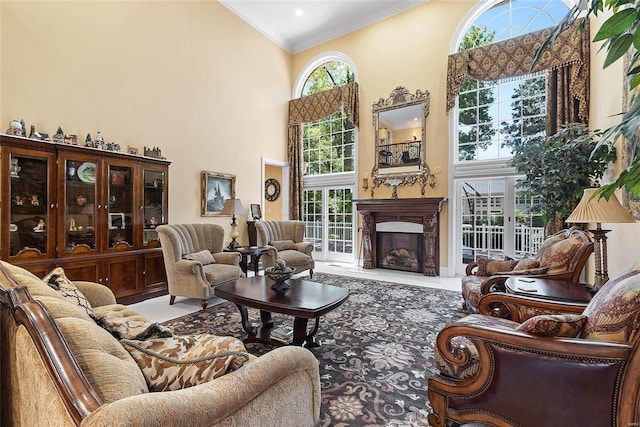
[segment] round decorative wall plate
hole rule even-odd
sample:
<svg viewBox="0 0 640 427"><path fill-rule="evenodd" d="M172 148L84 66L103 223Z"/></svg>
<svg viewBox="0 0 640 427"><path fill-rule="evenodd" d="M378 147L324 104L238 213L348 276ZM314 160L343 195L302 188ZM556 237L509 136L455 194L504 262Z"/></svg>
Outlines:
<svg viewBox="0 0 640 427"><path fill-rule="evenodd" d="M265 181L265 199L269 201L274 201L279 197L280 191L280 184L276 179L270 178Z"/></svg>

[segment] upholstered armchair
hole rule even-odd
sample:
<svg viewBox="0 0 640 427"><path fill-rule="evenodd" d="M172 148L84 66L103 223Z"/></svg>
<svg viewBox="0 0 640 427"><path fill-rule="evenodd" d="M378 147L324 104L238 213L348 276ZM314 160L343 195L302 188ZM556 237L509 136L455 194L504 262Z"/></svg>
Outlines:
<svg viewBox="0 0 640 427"><path fill-rule="evenodd" d="M273 266L276 260L280 259L284 260L289 267L295 267L297 274L309 269L309 277L313 276L314 260L312 256L313 247L311 243L304 242L305 228L304 222L293 220L288 221L256 221L255 226L257 234L257 245L268 247L268 252L262 258L263 265L265 268Z"/></svg>
<svg viewBox="0 0 640 427"><path fill-rule="evenodd" d="M466 267L466 276L462 278L463 308L470 313L477 313L480 299L491 292L505 292L504 284L507 278L516 274L539 278L577 282L584 266L593 250L593 243L589 235L578 227L574 227L561 231L547 238L543 243L534 257L513 261L503 261L484 259L479 259Z"/></svg>
<svg viewBox="0 0 640 427"><path fill-rule="evenodd" d="M439 373L428 380L428 394L432 409L429 419L430 425L442 427L451 422L463 424L476 422L499 426L621 426L637 425L640 415L640 264L636 264L605 284L585 307L578 304L550 304L538 299L497 293L488 295L481 300L480 309L484 310L497 300L504 299L513 307L529 307L516 310L522 317L514 314L514 318L526 320L521 323L474 313L446 327L438 334L436 345L436 363ZM550 309L567 314L534 315Z"/></svg>
<svg viewBox="0 0 640 427"><path fill-rule="evenodd" d="M207 299L213 296L213 289L219 284L242 277L243 273L239 265L241 254L234 252L223 252L224 236L224 229L219 224L170 224L157 227L163 253L170 297L170 304L174 304L176 296L201 299L202 310L207 308Z"/></svg>

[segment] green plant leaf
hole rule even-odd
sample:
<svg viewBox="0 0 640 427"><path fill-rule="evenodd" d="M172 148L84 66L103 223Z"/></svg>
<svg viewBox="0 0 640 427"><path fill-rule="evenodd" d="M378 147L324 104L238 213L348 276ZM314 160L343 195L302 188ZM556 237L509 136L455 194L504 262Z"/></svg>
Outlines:
<svg viewBox="0 0 640 427"><path fill-rule="evenodd" d="M607 55L602 68L606 68L614 62L619 59L628 51L632 44L633 40L633 36L630 34L623 34L609 47Z"/></svg>
<svg viewBox="0 0 640 427"><path fill-rule="evenodd" d="M604 22L594 38L593 41L601 41L624 33L638 18L638 12L633 8L627 8L629 9L624 9L614 14Z"/></svg>

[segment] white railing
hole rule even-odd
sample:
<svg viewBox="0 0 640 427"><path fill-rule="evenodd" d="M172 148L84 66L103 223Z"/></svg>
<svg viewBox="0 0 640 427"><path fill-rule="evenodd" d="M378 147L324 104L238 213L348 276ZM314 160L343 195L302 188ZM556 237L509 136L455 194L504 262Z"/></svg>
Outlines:
<svg viewBox="0 0 640 427"><path fill-rule="evenodd" d="M488 256L505 255L504 250L504 226L490 225L477 225L474 230L470 225L463 225L462 240L463 242L463 257L467 258L471 255L465 252L471 252L475 259L479 256ZM544 239L544 227L537 227L517 226L514 231L515 256L519 258L525 255L536 253Z"/></svg>

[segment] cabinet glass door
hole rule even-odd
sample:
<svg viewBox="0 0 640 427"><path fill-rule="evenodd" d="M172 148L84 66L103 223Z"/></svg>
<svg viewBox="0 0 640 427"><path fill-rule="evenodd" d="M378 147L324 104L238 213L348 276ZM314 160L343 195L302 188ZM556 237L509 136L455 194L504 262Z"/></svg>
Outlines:
<svg viewBox="0 0 640 427"><path fill-rule="evenodd" d="M96 181L97 173L97 166L95 162L75 158L64 159L65 185L65 212L63 228L64 232L64 253L76 253L96 250L97 205L98 201Z"/></svg>
<svg viewBox="0 0 640 427"><path fill-rule="evenodd" d="M9 219L9 256L16 256L25 249L34 250L42 254L46 254L52 250L50 240L54 229L53 218L48 207L53 201L49 185L49 159L45 157L38 157L11 153L10 158L10 191L11 199Z"/></svg>
<svg viewBox="0 0 640 427"><path fill-rule="evenodd" d="M143 196L143 245L148 246L150 242L159 240L155 227L166 222L166 209L165 202L166 198L165 187L165 172L145 169L143 172L144 189Z"/></svg>
<svg viewBox="0 0 640 427"><path fill-rule="evenodd" d="M133 231L134 217L134 177L132 167L115 165L109 165L108 170L108 214L107 220L108 232L108 248L122 247L124 245L130 247L134 247L134 235Z"/></svg>

